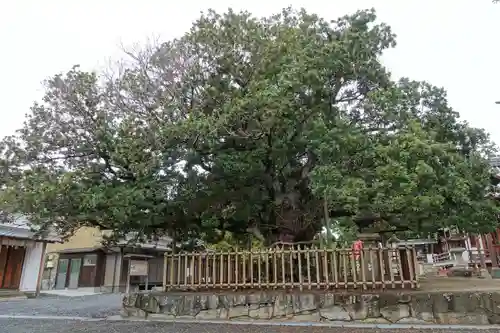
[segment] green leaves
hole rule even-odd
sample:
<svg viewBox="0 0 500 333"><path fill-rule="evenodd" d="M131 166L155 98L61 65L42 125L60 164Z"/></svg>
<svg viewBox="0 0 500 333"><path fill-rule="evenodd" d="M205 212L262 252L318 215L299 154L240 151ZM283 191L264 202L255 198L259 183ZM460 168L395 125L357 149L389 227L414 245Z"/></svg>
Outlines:
<svg viewBox="0 0 500 333"><path fill-rule="evenodd" d="M393 83L379 59L384 50L395 45L395 37L388 26L377 23L374 10L360 11L330 23L313 14L288 8L276 15L258 20L247 12L205 13L181 39L127 53L131 58L114 76L83 72L78 67L47 80L44 101L34 105L24 126L15 137L4 139L3 146L4 201L9 210L27 214L41 227L56 224L60 230L68 234L84 224L114 230L117 237L131 231L144 238L166 233L181 241L202 237L207 242L238 243L311 240L322 229L324 218L323 202L326 197L329 214L341 221L343 229L370 228L378 223L419 232L431 232L442 226L456 225L469 231L487 230L496 224L497 207L483 197L488 179L488 166L483 158L493 151L487 134L460 121L457 113L447 104L445 92L426 83L403 80Z"/></svg>
<svg viewBox="0 0 500 333"><path fill-rule="evenodd" d="M489 166L483 157L491 153L491 144L482 131L471 128L465 123L459 122L457 113L448 106L443 91L424 83L411 82L405 79L388 89L372 92L361 108L345 114L347 118L354 117L358 131L350 131L352 144L342 139L342 149L327 149L322 153L324 166L317 167L313 174L313 186L317 193L328 193L332 209L353 211L351 198L340 195L343 189L350 189L353 175L358 185L356 215L372 215L374 220L382 220L397 228L407 228L421 235L434 232L444 226L458 226L463 230L474 233L493 229L497 224L498 208L494 202L485 200L485 193L489 180L488 176ZM482 210L483 214L477 214L475 210ZM347 168L344 161L350 161ZM473 223L465 221L476 219Z"/></svg>

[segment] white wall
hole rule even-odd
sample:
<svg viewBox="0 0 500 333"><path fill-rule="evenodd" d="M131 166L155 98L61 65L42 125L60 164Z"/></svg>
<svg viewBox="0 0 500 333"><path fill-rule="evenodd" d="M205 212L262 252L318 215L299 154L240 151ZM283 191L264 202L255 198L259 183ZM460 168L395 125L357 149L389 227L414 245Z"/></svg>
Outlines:
<svg viewBox="0 0 500 333"><path fill-rule="evenodd" d="M104 285L104 286L109 287L113 286L113 275L115 267L115 260L117 259L115 254L108 254L106 255L105 264Z"/></svg>
<svg viewBox="0 0 500 333"><path fill-rule="evenodd" d="M106 257L105 271L104 284L105 291L111 292L114 288L114 291L118 291L118 287L120 282L121 262L121 254L117 253L113 253L111 254L107 254ZM114 281L112 280L114 276Z"/></svg>
<svg viewBox="0 0 500 333"><path fill-rule="evenodd" d="M27 292L36 292L40 268L41 260L44 254L43 251L44 247L42 242L36 242L34 247L28 247L25 254L20 285L20 291Z"/></svg>

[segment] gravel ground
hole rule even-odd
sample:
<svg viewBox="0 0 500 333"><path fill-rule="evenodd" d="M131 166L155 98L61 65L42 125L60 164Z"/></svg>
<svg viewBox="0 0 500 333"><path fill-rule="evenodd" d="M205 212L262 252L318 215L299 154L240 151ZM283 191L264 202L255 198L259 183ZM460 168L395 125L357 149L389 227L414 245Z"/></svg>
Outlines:
<svg viewBox="0 0 500 333"><path fill-rule="evenodd" d="M457 330L399 329L372 329L338 328L288 327L241 325L193 324L160 323L142 322L115 322L99 321L91 322L51 320L53 321L40 320L0 319L0 331L11 333L450 333L457 332ZM493 330L472 330L458 331L465 333L483 332L486 333L499 333L498 329Z"/></svg>
<svg viewBox="0 0 500 333"><path fill-rule="evenodd" d="M117 294L105 294L103 295L97 295L77 297L49 296L44 296L34 299L20 300L0 301L0 315L23 315L27 316L32 315L75 317L106 318L106 317L119 314L121 303L121 296ZM0 329L0 333L4 332Z"/></svg>

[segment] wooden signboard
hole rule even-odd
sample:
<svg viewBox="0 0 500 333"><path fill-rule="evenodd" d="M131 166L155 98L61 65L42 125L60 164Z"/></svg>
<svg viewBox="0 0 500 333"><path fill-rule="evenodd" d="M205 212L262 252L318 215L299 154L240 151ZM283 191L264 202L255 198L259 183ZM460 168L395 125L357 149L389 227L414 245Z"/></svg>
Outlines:
<svg viewBox="0 0 500 333"><path fill-rule="evenodd" d="M145 260L131 260L130 263L130 271L129 275L132 276L148 276L148 262Z"/></svg>

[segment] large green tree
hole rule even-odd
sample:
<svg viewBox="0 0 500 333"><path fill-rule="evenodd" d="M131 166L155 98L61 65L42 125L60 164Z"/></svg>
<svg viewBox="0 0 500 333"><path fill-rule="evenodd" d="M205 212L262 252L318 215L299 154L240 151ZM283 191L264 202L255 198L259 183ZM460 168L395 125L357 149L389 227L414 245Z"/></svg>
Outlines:
<svg viewBox="0 0 500 333"><path fill-rule="evenodd" d="M286 9L277 15L259 19L246 12L217 14L211 11L201 17L182 38L127 54L131 57L112 76L85 72L76 67L47 81L45 99L33 106L22 129L3 143L4 203L5 211L22 212L43 228L51 225L68 234L84 224L114 230L117 237L131 231L145 237L166 233L179 240L199 238L214 242L225 237L224 231L230 231L233 241L253 235L267 242L310 240L321 229L325 215L355 224L359 228L392 228L422 233L433 232L442 226L455 225L467 231L478 232L492 229L496 224L497 206L484 198L489 179L487 158L492 148L487 134L458 120L458 115L447 103L444 91L426 83L403 80L394 83L380 61L382 51L395 45L395 37L388 26L377 23L374 10L360 11L331 22L305 12Z"/></svg>

